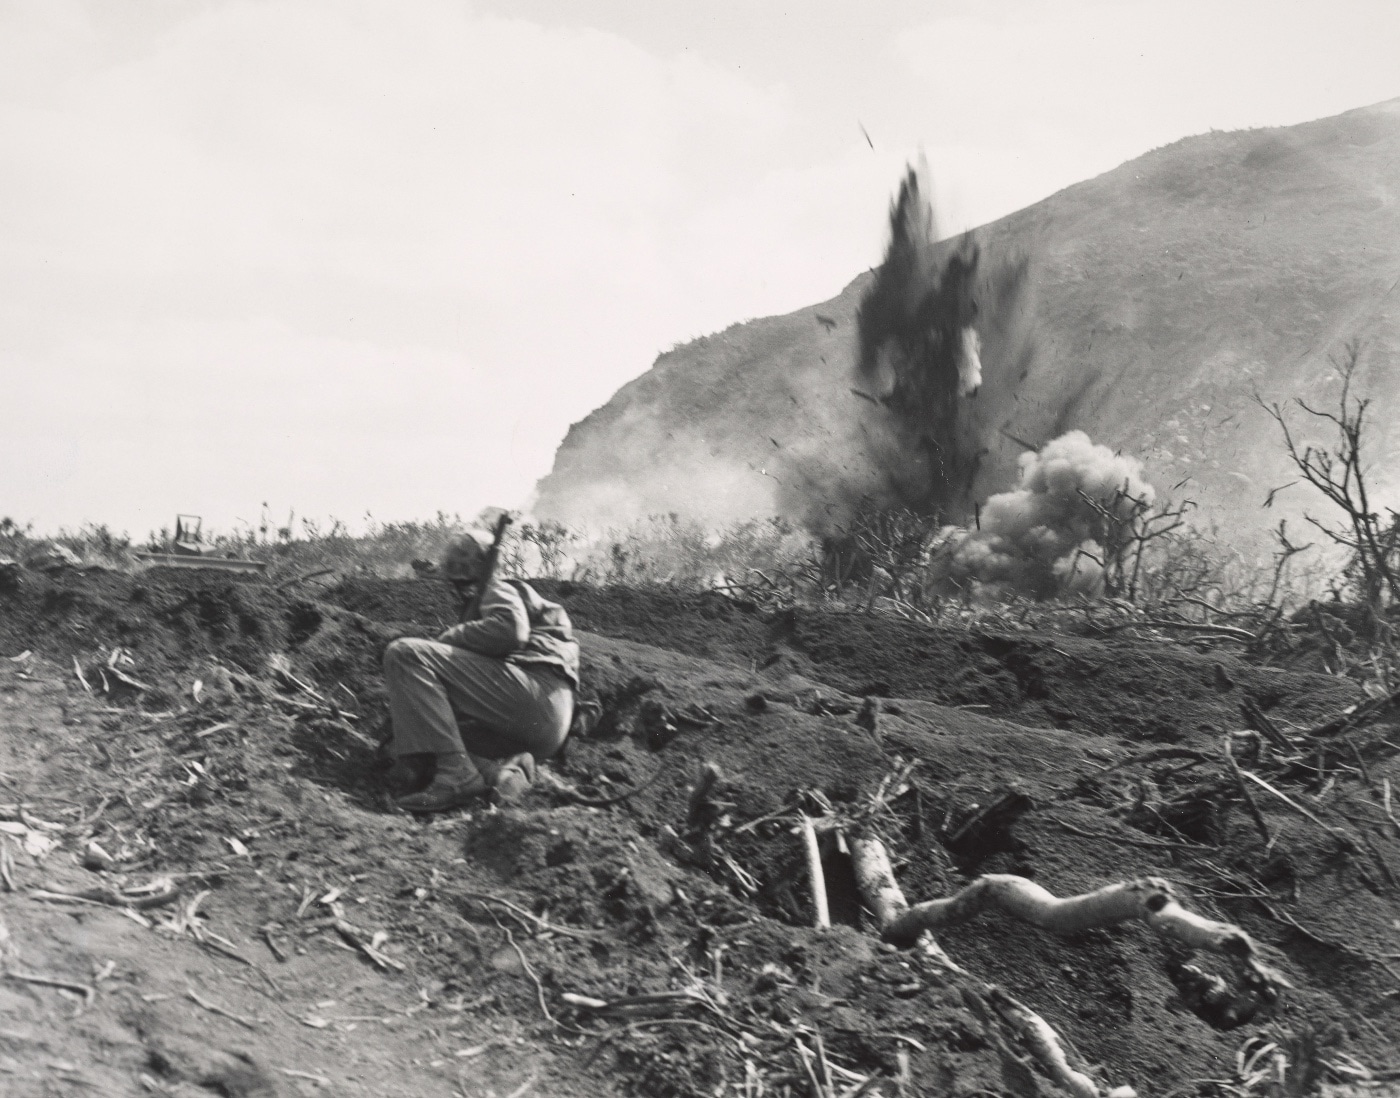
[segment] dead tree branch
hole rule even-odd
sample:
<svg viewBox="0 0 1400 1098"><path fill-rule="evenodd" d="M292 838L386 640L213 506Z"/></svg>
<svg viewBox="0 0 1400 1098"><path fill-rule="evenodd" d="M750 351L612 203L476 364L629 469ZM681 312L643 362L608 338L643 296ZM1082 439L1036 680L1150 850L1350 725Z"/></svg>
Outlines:
<svg viewBox="0 0 1400 1098"><path fill-rule="evenodd" d="M1388 508L1385 518L1373 507L1364 452L1370 400L1352 396L1352 388L1361 357L1360 343L1353 341L1346 345L1344 360L1335 363L1342 379L1336 411L1314 407L1298 397L1292 403L1334 435L1330 446L1322 446L1297 438L1280 403L1267 404L1256 394L1255 400L1278 423L1288 456L1304 479L1343 513L1340 523L1326 523L1310 515L1306 519L1333 543L1346 550L1360 598L1375 616L1388 604L1400 602L1400 514Z"/></svg>

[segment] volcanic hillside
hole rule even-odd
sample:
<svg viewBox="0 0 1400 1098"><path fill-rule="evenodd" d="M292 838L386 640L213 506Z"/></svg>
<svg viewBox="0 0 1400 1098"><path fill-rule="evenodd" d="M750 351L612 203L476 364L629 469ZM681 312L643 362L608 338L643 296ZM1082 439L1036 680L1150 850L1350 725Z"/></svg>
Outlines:
<svg viewBox="0 0 1400 1098"><path fill-rule="evenodd" d="M1203 518L1229 535L1252 532L1317 502L1300 486L1284 491L1272 512L1259 508L1269 489L1293 480L1275 426L1254 400L1256 390L1269 402L1299 396L1326 407L1336 402L1335 360L1350 339L1365 345L1357 387L1374 400L1369 455L1384 477L1400 453L1397 395L1400 391L1400 280L1400 103L1399 99L1293 127L1204 134L1164 147L975 231L986 256L998 261L1031 260L1035 358L1028 370L997 359L994 333L984 358L989 374L978 399L997 406L998 428L979 491L1004 490L1018 452L1074 428L1145 460L1151 479L1164 488L1191 477L1181 493L1198 500ZM787 315L749 322L678 347L569 431L539 489L538 513L576 523L676 511L714 519L773 514L778 483L802 478L803 456L834 443L861 397L852 392L857 308L872 276L867 271L832 300Z"/></svg>

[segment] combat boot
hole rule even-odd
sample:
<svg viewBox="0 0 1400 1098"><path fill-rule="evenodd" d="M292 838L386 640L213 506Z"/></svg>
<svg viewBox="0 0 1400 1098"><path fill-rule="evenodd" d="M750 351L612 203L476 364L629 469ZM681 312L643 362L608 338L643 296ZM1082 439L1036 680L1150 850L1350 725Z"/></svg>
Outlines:
<svg viewBox="0 0 1400 1098"><path fill-rule="evenodd" d="M472 763L465 753L437 756L437 769L432 780L424 790L396 798L396 804L407 811L419 813L433 813L464 806L490 790L491 786Z"/></svg>
<svg viewBox="0 0 1400 1098"><path fill-rule="evenodd" d="M401 796L422 791L427 787L433 774L435 756L430 753L414 753L400 756L390 762L383 774L384 784L393 796Z"/></svg>

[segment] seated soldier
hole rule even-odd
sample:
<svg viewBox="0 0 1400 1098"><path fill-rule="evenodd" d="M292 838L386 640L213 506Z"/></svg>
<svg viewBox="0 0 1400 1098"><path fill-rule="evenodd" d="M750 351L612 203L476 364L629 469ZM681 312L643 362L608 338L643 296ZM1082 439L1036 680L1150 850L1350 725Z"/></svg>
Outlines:
<svg viewBox="0 0 1400 1098"><path fill-rule="evenodd" d="M443 632L435 641L405 637L388 644L383 661L392 723L390 785L400 791L397 803L409 811L434 812L456 807L494 789L504 800L518 795L533 781L536 761L550 757L561 748L570 727L578 682L579 652L566 611L559 605L545 600L526 583L486 576L488 555L478 539L467 535L450 544L442 559L442 572L457 594L465 620Z"/></svg>

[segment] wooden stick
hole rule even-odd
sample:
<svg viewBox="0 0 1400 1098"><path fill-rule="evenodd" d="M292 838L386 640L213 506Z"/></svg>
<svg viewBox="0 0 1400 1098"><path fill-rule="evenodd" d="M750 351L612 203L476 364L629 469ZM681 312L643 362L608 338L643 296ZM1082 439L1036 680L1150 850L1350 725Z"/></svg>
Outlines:
<svg viewBox="0 0 1400 1098"><path fill-rule="evenodd" d="M232 1020L250 1029L257 1029L257 1022L229 1010L201 997L191 988L187 988L187 997L198 1005L212 1013Z"/></svg>
<svg viewBox="0 0 1400 1098"><path fill-rule="evenodd" d="M1269 738L1275 747L1285 752L1293 751L1293 746L1282 732L1262 710L1253 698L1247 696L1240 704L1241 711L1250 728Z"/></svg>
<svg viewBox="0 0 1400 1098"><path fill-rule="evenodd" d="M1262 787L1302 816L1310 820L1325 831L1342 841L1352 850L1360 850L1359 844L1343 829L1326 824L1314 813L1279 790L1264 779L1250 771L1241 771L1243 775Z"/></svg>
<svg viewBox="0 0 1400 1098"><path fill-rule="evenodd" d="M332 925L343 939L360 952L379 969L392 969L401 972L406 970L404 963L383 953L362 938L358 930L337 914Z"/></svg>
<svg viewBox="0 0 1400 1098"><path fill-rule="evenodd" d="M110 888L94 888L72 893L53 888L33 889L30 898L55 902L67 901L97 903L115 907L127 907L139 910L146 910L170 904L180 897L179 889L171 882L163 882L168 886L155 890L138 892L134 890L123 891Z"/></svg>
<svg viewBox="0 0 1400 1098"><path fill-rule="evenodd" d="M569 1004L598 1013L617 1014L632 1016L650 1013L671 1013L689 1006L701 1007L723 1019L723 1013L715 1000L705 993L697 990L678 990L627 996L609 1001L572 993L561 993L561 999Z"/></svg>
<svg viewBox="0 0 1400 1098"><path fill-rule="evenodd" d="M869 905L881 929L893 924L908 911L909 905L896 881L883 841L870 838L853 838L850 843L854 870L859 891Z"/></svg>
<svg viewBox="0 0 1400 1098"><path fill-rule="evenodd" d="M564 991L559 998L567 1004L594 1011L602 1011L607 1009L610 1005L608 1001Z"/></svg>
<svg viewBox="0 0 1400 1098"><path fill-rule="evenodd" d="M814 925L818 930L830 929L829 907L824 875L817 839L812 820L804 813L799 813L800 828L803 839L814 906Z"/></svg>
<svg viewBox="0 0 1400 1098"><path fill-rule="evenodd" d="M553 1026L557 1026L557 1021L549 1009L541 981L508 927L496 920L497 925L518 957L523 970L529 977L533 983L536 991L538 1004L545 1019Z"/></svg>
<svg viewBox="0 0 1400 1098"><path fill-rule="evenodd" d="M583 940L594 940L601 936L600 932L582 930L554 923L514 904L504 898L487 893L465 891L455 893L462 898L468 900L498 904L529 925L533 925L539 932L550 932Z"/></svg>
<svg viewBox="0 0 1400 1098"><path fill-rule="evenodd" d="M1349 736L1343 737L1354 758L1361 773L1363 780L1369 785L1372 781L1369 771L1357 745Z"/></svg>
<svg viewBox="0 0 1400 1098"><path fill-rule="evenodd" d="M288 959L287 955L279 946L273 936L272 930L270 926L264 926L261 928L261 934L269 949L277 960L282 963L286 963Z"/></svg>
<svg viewBox="0 0 1400 1098"><path fill-rule="evenodd" d="M1383 788L1384 810L1387 817L1395 828L1398 836L1400 834L1400 822L1393 813L1391 805L1391 792L1389 780L1386 777L1383 781Z"/></svg>
<svg viewBox="0 0 1400 1098"><path fill-rule="evenodd" d="M27 973L11 969L3 974L9 978L29 983L72 991L83 995L85 1006L90 1004L95 997L96 993L95 989L88 985L75 981L41 974Z"/></svg>
<svg viewBox="0 0 1400 1098"><path fill-rule="evenodd" d="M823 1041L819 1031L813 1030L813 1043L815 1047L818 1065L820 1069L820 1077L827 1094L834 1094L834 1083L832 1078L831 1067L827 1059Z"/></svg>
<svg viewBox="0 0 1400 1098"><path fill-rule="evenodd" d="M1057 1035L1052 1027L1040 1016L1000 988L994 986L988 989L989 998L1020 1036L1036 1058L1053 1078L1078 1098L1100 1098L1099 1088L1091 1078L1071 1067Z"/></svg>
<svg viewBox="0 0 1400 1098"><path fill-rule="evenodd" d="M329 1086L332 1082L330 1079L324 1076L289 1068L278 1068L279 1072L290 1077L304 1079L316 1082L322 1085Z"/></svg>
<svg viewBox="0 0 1400 1098"><path fill-rule="evenodd" d="M828 1098L818 1078L814 1067L812 1054L801 1040L800 1037L794 1036L794 1042L798 1052L802 1066L808 1078L814 1098Z"/></svg>
<svg viewBox="0 0 1400 1098"><path fill-rule="evenodd" d="M1273 839L1266 822L1246 783L1242 772L1233 755L1231 736L1227 733L1224 739L1223 750L1224 758L1251 815L1264 841L1266 850L1273 846Z"/></svg>

